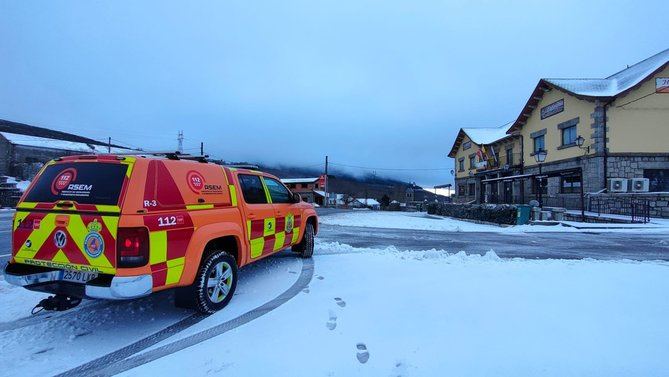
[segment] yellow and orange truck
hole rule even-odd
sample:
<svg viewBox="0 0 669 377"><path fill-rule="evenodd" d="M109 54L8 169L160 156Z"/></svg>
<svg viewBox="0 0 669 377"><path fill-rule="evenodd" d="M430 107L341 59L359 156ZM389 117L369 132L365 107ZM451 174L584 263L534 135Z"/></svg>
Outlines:
<svg viewBox="0 0 669 377"><path fill-rule="evenodd" d="M175 153L162 155L88 155L57 158L45 165L22 196L13 219L12 256L5 269L5 281L31 290L52 293L59 302L78 301L82 298L131 299L175 288L175 304L209 314L226 307L236 289L238 268L289 248L305 259L312 256L319 221L314 208L288 189L274 176L249 168L238 168L211 163L202 158L189 158Z"/></svg>

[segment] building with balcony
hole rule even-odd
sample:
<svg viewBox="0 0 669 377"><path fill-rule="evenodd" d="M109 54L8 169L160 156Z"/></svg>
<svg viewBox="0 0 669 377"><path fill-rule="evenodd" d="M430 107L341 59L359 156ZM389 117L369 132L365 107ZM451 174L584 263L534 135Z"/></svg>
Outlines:
<svg viewBox="0 0 669 377"><path fill-rule="evenodd" d="M522 185L504 182L492 185L482 185L483 180L512 176L522 173L522 162L521 145L519 137L507 133L512 124L507 124L500 127L484 128L461 128L448 156L455 159L455 201L460 203L467 202L488 202L495 203L504 202L511 203L520 201L522 197Z"/></svg>
<svg viewBox="0 0 669 377"><path fill-rule="evenodd" d="M540 79L514 122L498 129L461 129L449 154L455 161L456 200L460 202L476 201L483 202L527 203L531 200L538 200L544 205L576 209L588 206L587 199L594 196L633 200L640 198L650 202L652 216L669 217L668 195L669 189L669 48L640 62L604 78ZM513 161L504 163L500 156L505 154L506 145L510 145Z"/></svg>

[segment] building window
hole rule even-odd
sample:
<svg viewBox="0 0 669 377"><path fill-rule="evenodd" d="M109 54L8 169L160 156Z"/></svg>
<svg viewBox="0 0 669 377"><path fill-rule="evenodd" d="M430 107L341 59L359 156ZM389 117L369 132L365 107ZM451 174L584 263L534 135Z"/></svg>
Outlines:
<svg viewBox="0 0 669 377"><path fill-rule="evenodd" d="M669 169L644 169L644 178L649 178L649 191L654 192L665 192L669 191Z"/></svg>
<svg viewBox="0 0 669 377"><path fill-rule="evenodd" d="M574 145L576 141L577 135L576 125L573 126L565 128L562 129L562 146Z"/></svg>
<svg viewBox="0 0 669 377"><path fill-rule="evenodd" d="M539 136L538 136L533 139L534 145L533 151L536 153L542 150L545 150L545 135L541 135Z"/></svg>
<svg viewBox="0 0 669 377"><path fill-rule="evenodd" d="M474 183L469 183L468 186L468 195L471 196L475 196L476 192L476 184Z"/></svg>
<svg viewBox="0 0 669 377"><path fill-rule="evenodd" d="M464 158L460 158L458 161L458 171L461 172L465 170L464 163Z"/></svg>
<svg viewBox="0 0 669 377"><path fill-rule="evenodd" d="M538 194L539 180L539 179L534 178L530 181L532 182L531 187L531 193L534 194ZM541 181L542 190L542 195L547 195L548 187L548 179L546 178L542 178Z"/></svg>
<svg viewBox="0 0 669 377"><path fill-rule="evenodd" d="M469 155L469 169L475 169L475 155L471 155L470 157Z"/></svg>
<svg viewBox="0 0 669 377"><path fill-rule="evenodd" d="M580 193L581 189L581 180L580 176L572 176L568 177L561 177L561 193L569 194L574 193Z"/></svg>
<svg viewBox="0 0 669 377"><path fill-rule="evenodd" d="M466 196L466 194L465 189L466 189L465 185L461 184L458 184L458 196Z"/></svg>
<svg viewBox="0 0 669 377"><path fill-rule="evenodd" d="M506 164L510 165L508 166L513 166L514 163L513 158L513 149L507 149L506 152Z"/></svg>
<svg viewBox="0 0 669 377"><path fill-rule="evenodd" d="M466 141L468 142L463 143L463 150L467 150L471 148L471 141Z"/></svg>

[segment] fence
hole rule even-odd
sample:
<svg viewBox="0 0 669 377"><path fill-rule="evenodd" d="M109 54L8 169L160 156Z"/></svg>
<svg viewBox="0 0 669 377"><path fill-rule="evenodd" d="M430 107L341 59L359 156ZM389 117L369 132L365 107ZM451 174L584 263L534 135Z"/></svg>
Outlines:
<svg viewBox="0 0 669 377"><path fill-rule="evenodd" d="M610 214L615 215L630 216L632 222L646 223L649 222L650 216L650 204L649 200L629 197L591 196L588 202L588 208L590 212L594 212L599 215L604 214Z"/></svg>

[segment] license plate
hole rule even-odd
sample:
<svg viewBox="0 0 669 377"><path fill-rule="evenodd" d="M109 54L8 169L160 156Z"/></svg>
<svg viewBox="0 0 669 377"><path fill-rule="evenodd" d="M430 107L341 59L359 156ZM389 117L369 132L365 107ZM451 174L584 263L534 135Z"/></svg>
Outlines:
<svg viewBox="0 0 669 377"><path fill-rule="evenodd" d="M65 270L61 272L61 280L70 282L81 283L86 283L91 280L97 277L98 275L97 273L76 271Z"/></svg>

